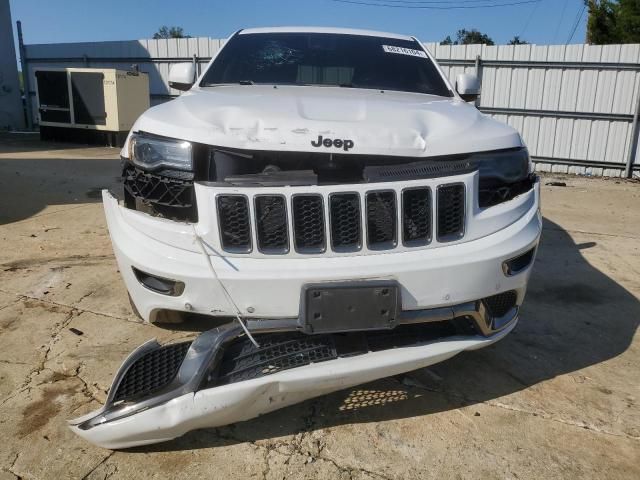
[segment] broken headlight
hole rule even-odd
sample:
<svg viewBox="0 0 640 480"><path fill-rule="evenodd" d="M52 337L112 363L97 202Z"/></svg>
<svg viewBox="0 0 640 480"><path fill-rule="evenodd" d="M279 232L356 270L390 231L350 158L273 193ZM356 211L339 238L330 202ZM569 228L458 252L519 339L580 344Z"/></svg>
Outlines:
<svg viewBox="0 0 640 480"><path fill-rule="evenodd" d="M475 154L472 159L478 167L479 173L479 206L483 209L509 200L531 189L533 185L532 165L526 148Z"/></svg>
<svg viewBox="0 0 640 480"><path fill-rule="evenodd" d="M473 155L473 159L478 165L481 181L487 180L491 180L502 183L514 183L526 179L531 171L531 166L528 151L525 147L520 149L504 151L481 153Z"/></svg>
<svg viewBox="0 0 640 480"><path fill-rule="evenodd" d="M161 167L172 169L185 170L189 171L193 170L193 148L190 142L174 139L136 134L132 134L129 143L129 158L132 163L146 170L154 170Z"/></svg>

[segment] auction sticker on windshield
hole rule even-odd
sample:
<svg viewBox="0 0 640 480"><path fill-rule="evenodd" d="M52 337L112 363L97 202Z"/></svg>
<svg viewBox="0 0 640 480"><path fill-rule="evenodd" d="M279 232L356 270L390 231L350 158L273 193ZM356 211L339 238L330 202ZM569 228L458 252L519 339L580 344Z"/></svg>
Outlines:
<svg viewBox="0 0 640 480"><path fill-rule="evenodd" d="M423 51L396 46L382 45L384 51L388 53L392 53L427 58L427 54Z"/></svg>

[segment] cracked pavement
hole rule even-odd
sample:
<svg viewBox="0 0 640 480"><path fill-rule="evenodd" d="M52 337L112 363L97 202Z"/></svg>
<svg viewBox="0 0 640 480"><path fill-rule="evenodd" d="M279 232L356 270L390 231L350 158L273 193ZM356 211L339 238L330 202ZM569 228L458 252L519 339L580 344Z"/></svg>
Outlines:
<svg viewBox="0 0 640 480"><path fill-rule="evenodd" d="M102 188L120 189L118 150L40 143L33 136L0 135L0 432L0 480L20 478L171 478L175 476L272 479L577 478L640 478L640 343L636 335L640 314L640 183L563 176L566 187L543 186L544 236L518 328L507 338L486 350L465 353L442 364L324 396L245 422L216 429L196 431L165 444L114 452L89 445L66 429L66 420L100 407L105 399L113 374L131 350L154 336L162 342L196 335L177 324L163 328L141 324L131 312L112 252L97 191Z"/></svg>

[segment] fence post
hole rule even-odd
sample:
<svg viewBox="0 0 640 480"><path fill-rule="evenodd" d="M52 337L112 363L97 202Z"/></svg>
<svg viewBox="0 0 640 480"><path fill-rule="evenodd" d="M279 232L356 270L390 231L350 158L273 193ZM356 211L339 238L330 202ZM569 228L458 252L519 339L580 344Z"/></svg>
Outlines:
<svg viewBox="0 0 640 480"><path fill-rule="evenodd" d="M634 114L631 132L630 146L625 169L625 178L632 178L633 165L637 154L638 144L638 136L640 132L639 124L640 106L640 87L638 88L636 106Z"/></svg>
<svg viewBox="0 0 640 480"><path fill-rule="evenodd" d="M30 80L30 77L28 69L28 64L26 56L26 52L23 40L21 21L16 21L17 27L20 60L21 64L25 102L27 129L31 130L33 127Z"/></svg>

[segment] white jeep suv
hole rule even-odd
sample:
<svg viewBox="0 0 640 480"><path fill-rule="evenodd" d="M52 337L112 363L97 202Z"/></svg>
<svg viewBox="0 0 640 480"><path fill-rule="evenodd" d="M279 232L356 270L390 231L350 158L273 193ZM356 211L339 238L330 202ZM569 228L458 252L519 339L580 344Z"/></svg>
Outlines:
<svg viewBox="0 0 640 480"><path fill-rule="evenodd" d="M453 87L430 54L414 37L377 32L321 28L245 29L234 34L197 79L192 63L175 65L170 75L171 86L187 91L178 98L147 110L136 122L122 151L124 195L120 201L106 190L102 195L116 258L134 306L145 321L174 321L193 313L210 318L213 328L192 341L162 345L152 340L131 353L117 374L104 408L71 422L73 430L95 443L114 449L172 439L196 428L217 426L242 420L325 393L437 363L465 350L482 348L505 336L516 324L540 236L539 181L532 171L527 149L517 131L480 113L471 102L480 94L476 77L461 74Z"/></svg>

